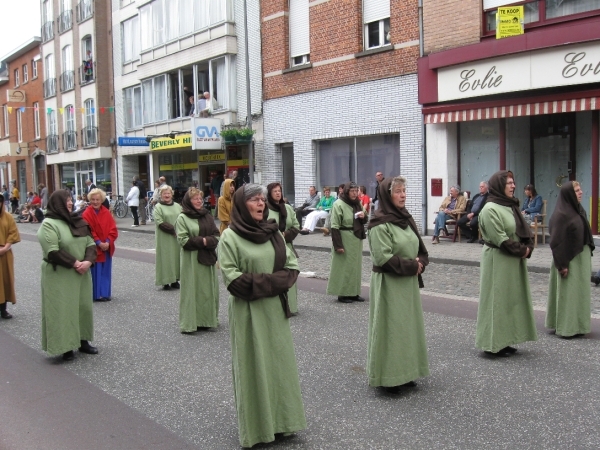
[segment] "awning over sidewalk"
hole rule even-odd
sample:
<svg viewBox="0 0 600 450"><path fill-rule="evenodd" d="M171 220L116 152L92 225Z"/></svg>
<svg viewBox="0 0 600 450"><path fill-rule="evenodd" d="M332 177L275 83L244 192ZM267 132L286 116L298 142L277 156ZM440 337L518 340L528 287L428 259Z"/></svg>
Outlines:
<svg viewBox="0 0 600 450"><path fill-rule="evenodd" d="M590 97L568 100L552 101L493 107L473 109L458 109L454 111L433 113L427 113L424 107L424 123L428 124L469 121L492 119L517 117L548 114L573 112L597 110L600 109L600 97Z"/></svg>

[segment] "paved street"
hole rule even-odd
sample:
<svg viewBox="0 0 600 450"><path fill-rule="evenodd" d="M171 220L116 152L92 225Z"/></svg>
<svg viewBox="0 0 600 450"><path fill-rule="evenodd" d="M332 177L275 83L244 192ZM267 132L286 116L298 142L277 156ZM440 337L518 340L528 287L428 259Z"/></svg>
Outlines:
<svg viewBox="0 0 600 450"><path fill-rule="evenodd" d="M299 280L299 315L291 319L308 426L294 438L261 448L317 449L484 448L598 448L600 444L600 385L597 374L600 368L600 318L593 319L593 332L588 338L566 341L547 334L542 325L550 254L547 245L537 249L530 263L530 279L537 311L539 342L520 345L516 357L496 360L485 359L474 346L479 270L477 264L478 245L443 242L438 246L428 245L433 261L425 274L424 307L431 376L419 381L416 391L394 397L368 387L365 373L366 343L369 303L344 305L324 294L330 254L323 250L328 239L316 234L297 238L303 278ZM9 308L16 318L0 322L2 395L0 410L4 418L0 443L1 449L140 448L180 448L225 449L239 448L232 387L226 289L221 285L220 327L216 330L188 335L178 333L178 293L154 287L154 238L150 226L125 231L132 221L123 218L114 268L112 302L94 304L97 356L80 355L70 364L48 356L40 350L40 312L39 263L42 255L34 233L38 225L19 224L23 241L15 247L18 304ZM368 294L369 258L364 257L363 294ZM593 288L595 314L600 314L600 288Z"/></svg>

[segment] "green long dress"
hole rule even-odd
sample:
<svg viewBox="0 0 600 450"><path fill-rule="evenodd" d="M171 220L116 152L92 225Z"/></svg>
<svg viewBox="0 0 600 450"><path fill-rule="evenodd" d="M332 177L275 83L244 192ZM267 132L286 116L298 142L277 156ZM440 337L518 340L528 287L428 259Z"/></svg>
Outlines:
<svg viewBox="0 0 600 450"><path fill-rule="evenodd" d="M332 295L352 297L360 295L361 290L362 260L363 242L355 236L352 229L354 218L354 213L352 207L343 201L334 201L330 216L332 229L348 228L340 231L344 248L344 254L337 253L333 247L331 253L331 262L329 278L326 293Z"/></svg>
<svg viewBox="0 0 600 450"><path fill-rule="evenodd" d="M367 372L370 386L398 386L425 376L429 375L429 369L423 315L417 275L403 276L393 273L372 273L370 287L370 306L367 357ZM413 260L418 256L419 240L410 227L404 229L388 223L376 226L370 230L368 236L373 264L381 267L394 256Z"/></svg>
<svg viewBox="0 0 600 450"><path fill-rule="evenodd" d="M288 292L288 299L290 311L295 314L298 312L298 305L297 300L298 294L297 285L296 282ZM294 209L290 205L286 205L287 214L286 223L286 230L293 228L300 229L300 223L299 225ZM279 212L274 211L269 208L269 214L268 219L275 219L279 224ZM289 242L286 245L295 255L296 253L294 249L293 242Z"/></svg>
<svg viewBox="0 0 600 450"><path fill-rule="evenodd" d="M42 223L37 234L38 240L42 247L43 257L41 268L42 320L42 349L51 355L58 355L79 348L82 340L92 341L94 333L93 320L93 299L91 274L89 270L82 275L72 268L68 268L58 265L54 269L52 264L46 262L49 253L53 251L64 250L80 261L84 259L86 248L91 246L95 248L95 244L91 236L81 237L74 237L71 233L68 224L61 220L46 218Z"/></svg>
<svg viewBox="0 0 600 450"><path fill-rule="evenodd" d="M233 383L238 420L240 445L250 447L259 442L272 442L275 438L274 433L290 433L304 429L306 424L293 343L289 320L285 316L279 296L267 297L251 302L229 295L229 319L232 354ZM273 273L275 251L271 243L255 244L239 236L232 229L226 229L222 234L218 250L222 274L226 286L244 273ZM287 247L285 268L298 270L297 258Z"/></svg>
<svg viewBox="0 0 600 450"><path fill-rule="evenodd" d="M482 252L480 268L480 290L476 336L476 346L483 350L495 353L508 346L528 341L537 341L537 336L529 284L526 259L510 255L503 250L484 245ZM492 203L486 203L479 215L479 226L484 240L498 247L507 239L519 241L516 231L516 224L511 208Z"/></svg>
<svg viewBox="0 0 600 450"><path fill-rule="evenodd" d="M177 234L177 240L180 246L180 282L181 286L180 293L180 313L179 324L181 332L191 332L196 331L198 327L205 327L216 328L219 324L218 318L219 306L219 291L216 265L208 266L199 263L197 259L198 251L183 250L183 247L190 238L199 236L200 232L198 220L190 218L184 214L180 214L176 221L175 227Z"/></svg>
<svg viewBox="0 0 600 450"><path fill-rule="evenodd" d="M158 203L153 210L154 221L156 226L155 235L156 252L155 275L155 285L158 286L174 283L180 279L180 248L176 237L160 229L159 225L163 223L174 225L181 211L181 206L173 201L173 205L165 205Z"/></svg>
<svg viewBox="0 0 600 450"><path fill-rule="evenodd" d="M591 292L590 275L592 271L591 264L591 251L589 245L584 245L583 251L570 261L568 275L565 279L561 277L553 262L551 267L547 309L545 324L547 328L555 329L557 335L567 337L591 332Z"/></svg>

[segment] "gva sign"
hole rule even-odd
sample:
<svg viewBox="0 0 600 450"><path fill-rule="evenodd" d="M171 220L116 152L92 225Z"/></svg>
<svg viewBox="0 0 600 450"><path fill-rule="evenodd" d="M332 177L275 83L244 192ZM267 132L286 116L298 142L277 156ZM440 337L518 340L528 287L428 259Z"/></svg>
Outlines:
<svg viewBox="0 0 600 450"><path fill-rule="evenodd" d="M205 118L197 118L193 117L191 122L193 133L192 149L197 150L207 150L220 149L222 148L220 132L221 130L221 119Z"/></svg>

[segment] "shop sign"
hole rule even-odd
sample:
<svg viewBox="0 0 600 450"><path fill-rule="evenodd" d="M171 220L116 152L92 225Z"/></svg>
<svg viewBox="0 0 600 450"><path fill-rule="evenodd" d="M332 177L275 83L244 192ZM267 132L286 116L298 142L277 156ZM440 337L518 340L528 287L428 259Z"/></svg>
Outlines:
<svg viewBox="0 0 600 450"><path fill-rule="evenodd" d="M161 150L179 149L189 147L191 146L192 140L191 134L182 134L178 135L173 139L167 137L153 138L150 143L150 150L154 151Z"/></svg>
<svg viewBox="0 0 600 450"><path fill-rule="evenodd" d="M524 33L524 5L519 6L501 7L497 9L496 20L496 38L500 39L508 37L520 35Z"/></svg>
<svg viewBox="0 0 600 450"><path fill-rule="evenodd" d="M21 103L25 103L26 101L26 94L24 90L17 89L13 90L9 89L8 91L7 89L7 100L8 102Z"/></svg>
<svg viewBox="0 0 600 450"><path fill-rule="evenodd" d="M579 44L529 52L458 65L438 70L438 101L444 101L544 88L600 82L600 41L589 43Z"/></svg>
<svg viewBox="0 0 600 450"><path fill-rule="evenodd" d="M126 146L149 146L149 144L146 140L146 137L118 137L118 145L123 147Z"/></svg>
<svg viewBox="0 0 600 450"><path fill-rule="evenodd" d="M220 161L224 161L225 159L225 153L219 153L215 154L200 155L198 161L200 162L207 162Z"/></svg>
<svg viewBox="0 0 600 450"><path fill-rule="evenodd" d="M220 133L221 131L221 119L203 118L192 117L191 122L193 139L192 148L194 150L202 150L221 149L222 146Z"/></svg>
<svg viewBox="0 0 600 450"><path fill-rule="evenodd" d="M181 163L177 164L174 164L160 165L159 168L160 171L175 170L182 170L197 169L198 167L197 163Z"/></svg>
<svg viewBox="0 0 600 450"><path fill-rule="evenodd" d="M238 160L229 160L227 163L227 167L239 167L248 166L249 164L249 160L247 159L240 159Z"/></svg>

